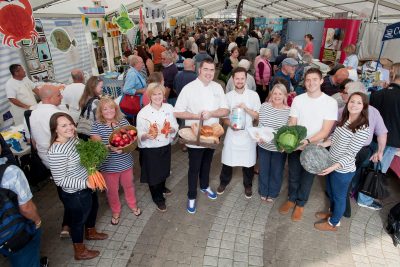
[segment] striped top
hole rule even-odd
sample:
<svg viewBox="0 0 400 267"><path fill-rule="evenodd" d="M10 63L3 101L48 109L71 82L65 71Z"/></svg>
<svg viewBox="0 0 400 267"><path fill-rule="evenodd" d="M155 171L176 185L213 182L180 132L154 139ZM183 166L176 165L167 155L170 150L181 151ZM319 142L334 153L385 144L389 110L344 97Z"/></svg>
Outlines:
<svg viewBox="0 0 400 267"><path fill-rule="evenodd" d="M261 105L261 107L259 113L259 122L258 127L270 127L276 130L285 125L287 125L290 111L290 108L281 109L277 109L273 107L271 103L267 102L266 102ZM271 142L267 143L263 143L259 144L259 146L267 150L272 151L277 151L274 141L273 139Z"/></svg>
<svg viewBox="0 0 400 267"><path fill-rule="evenodd" d="M365 126L354 133L346 127L351 123L348 121L341 127L337 127L334 132L332 138L332 143L329 151L332 164L337 163L341 164L341 168L335 170L340 173L344 173L353 172L356 170L355 161L356 155L364 145L370 134L368 126Z"/></svg>
<svg viewBox="0 0 400 267"><path fill-rule="evenodd" d="M110 151L106 159L102 164L99 169L100 171L105 172L112 173L121 172L129 169L133 167L133 158L131 153L123 153L119 154L115 152ZM109 143L108 139L112 132L113 132L113 128L107 125L97 121L95 123L94 121L90 135L97 135L101 137L103 144L108 145ZM125 126L130 125L126 119L122 119L119 123L119 126Z"/></svg>
<svg viewBox="0 0 400 267"><path fill-rule="evenodd" d="M75 146L78 142L78 139L72 138L63 144L52 144L48 151L48 156L50 168L54 181L56 185L61 187L63 191L69 193L73 193L87 188L86 182L88 178L88 174L86 169L80 164L80 157L77 151Z"/></svg>

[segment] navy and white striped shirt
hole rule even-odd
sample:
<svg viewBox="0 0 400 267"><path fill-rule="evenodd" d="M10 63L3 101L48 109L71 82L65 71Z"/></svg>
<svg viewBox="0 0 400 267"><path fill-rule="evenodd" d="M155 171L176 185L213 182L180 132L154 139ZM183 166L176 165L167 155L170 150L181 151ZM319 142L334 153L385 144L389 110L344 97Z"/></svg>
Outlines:
<svg viewBox="0 0 400 267"><path fill-rule="evenodd" d="M102 164L99 169L100 171L105 172L112 173L121 172L129 169L133 167L133 158L131 153L123 153L119 154L112 151L110 151L108 156ZM95 123L94 121L90 135L97 135L101 137L103 144L108 145L109 143L108 139L112 132L113 132L113 128L107 125L97 121ZM119 123L119 126L125 126L130 125L126 119L122 119Z"/></svg>
<svg viewBox="0 0 400 267"><path fill-rule="evenodd" d="M87 188L86 182L88 178L88 174L86 169L80 164L80 157L75 147L79 140L75 138L72 138L63 144L52 144L48 151L48 156L50 168L54 181L56 185L62 188L62 190L68 193L73 193Z"/></svg>
<svg viewBox="0 0 400 267"><path fill-rule="evenodd" d="M370 134L368 126L365 126L353 133L348 127L350 123L348 120L342 127L337 127L334 132L332 138L332 143L329 151L332 164L337 163L341 164L341 168L335 170L340 173L344 173L353 172L356 170L355 161L356 155L364 145Z"/></svg>
<svg viewBox="0 0 400 267"><path fill-rule="evenodd" d="M271 103L267 102L266 102L261 105L261 107L259 113L259 127L270 127L276 130L285 125L287 125L289 116L290 110L289 108L285 109L277 109L273 107L272 107ZM276 147L273 140L271 142L267 143L263 143L259 144L259 146L267 150L272 151L277 151Z"/></svg>

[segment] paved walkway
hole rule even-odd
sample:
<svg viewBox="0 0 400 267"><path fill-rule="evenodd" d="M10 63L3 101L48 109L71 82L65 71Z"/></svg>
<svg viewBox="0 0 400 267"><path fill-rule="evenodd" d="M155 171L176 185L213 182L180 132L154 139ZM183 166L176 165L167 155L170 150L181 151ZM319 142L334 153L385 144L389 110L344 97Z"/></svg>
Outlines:
<svg viewBox="0 0 400 267"><path fill-rule="evenodd" d="M72 245L70 239L62 240L58 237L63 207L58 199L55 186L49 182L43 189L35 194L34 200L37 204L43 221L42 254L48 256L52 266L197 266L399 266L400 258L400 249L393 246L391 239L385 232L384 227L388 211L400 198L400 183L392 178L390 182L392 193L390 198L386 199L382 211L373 211L359 207L353 202L352 219L342 219L342 225L338 233L325 233L314 230L314 213L327 207L327 200L324 194L324 179L319 177L315 178L311 196L305 210L304 219L296 224L290 220L290 214L283 216L278 213L279 206L285 201L287 194L287 172L280 197L272 204L261 201L257 193L257 176L253 185L253 199L247 200L244 196L241 171L238 167L234 172L234 178L223 195L216 200L210 200L199 192L197 213L193 215L186 213L187 173L188 163L187 154L180 151L176 145L173 150L172 174L166 185L174 192L167 200L168 211L162 214L156 210L146 184L139 184L139 170L135 170L136 195L143 213L140 217L135 217L124 203L120 224L116 227L110 224L111 216L104 193L100 194L100 207L97 228L109 234L110 239L102 241L87 241L88 246L101 251L100 257L87 261L74 261ZM211 175L211 187L216 188L219 183L220 160L221 152L216 150ZM0 257L0 266L8 266L4 259Z"/></svg>

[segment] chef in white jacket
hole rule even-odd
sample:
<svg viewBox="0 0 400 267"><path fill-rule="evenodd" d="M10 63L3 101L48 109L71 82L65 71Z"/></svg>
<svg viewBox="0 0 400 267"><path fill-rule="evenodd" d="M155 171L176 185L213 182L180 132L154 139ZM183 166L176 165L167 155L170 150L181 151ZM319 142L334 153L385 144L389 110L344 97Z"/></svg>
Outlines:
<svg viewBox="0 0 400 267"><path fill-rule="evenodd" d="M246 69L239 67L232 71L232 77L235 89L226 94L228 105L231 111L231 118L224 118L224 124L229 126L228 128L224 142L224 146L222 152L222 168L220 176L220 184L217 190L217 194L223 194L232 177L233 167L242 167L243 175L243 182L245 189L245 198L251 198L252 194L252 182L254 174L254 166L256 162L256 143L250 136L246 129L253 126L253 121L258 119L258 112L261 106L260 100L257 93L247 88L246 81ZM241 130L234 129L241 125L236 125L232 118L236 113L232 111L236 108L242 108L245 113L245 128Z"/></svg>

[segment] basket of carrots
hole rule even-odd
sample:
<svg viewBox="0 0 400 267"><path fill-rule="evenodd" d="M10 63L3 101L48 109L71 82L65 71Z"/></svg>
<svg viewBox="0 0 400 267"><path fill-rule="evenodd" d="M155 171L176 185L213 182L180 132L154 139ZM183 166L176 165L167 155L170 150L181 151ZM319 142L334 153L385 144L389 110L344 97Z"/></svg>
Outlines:
<svg viewBox="0 0 400 267"><path fill-rule="evenodd" d="M137 147L137 128L131 125L126 125L128 126L122 126L114 129L112 133L109 137L109 144L114 147L120 149L124 153L128 153L134 151Z"/></svg>
<svg viewBox="0 0 400 267"><path fill-rule="evenodd" d="M87 169L88 173L88 182L92 187L97 189L101 191L107 189L106 184L104 178L98 169L102 162L107 158L108 154L108 150L102 142L90 140L86 141L81 140L76 146L78 152L80 156L80 161L82 165Z"/></svg>

